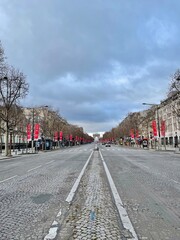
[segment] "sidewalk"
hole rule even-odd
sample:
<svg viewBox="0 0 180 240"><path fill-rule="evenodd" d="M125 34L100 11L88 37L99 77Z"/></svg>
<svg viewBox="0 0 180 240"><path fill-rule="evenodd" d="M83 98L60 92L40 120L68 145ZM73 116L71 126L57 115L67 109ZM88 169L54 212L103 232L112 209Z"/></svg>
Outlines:
<svg viewBox="0 0 180 240"><path fill-rule="evenodd" d="M35 154L35 153L36 152L32 153L31 149L28 149L26 152L26 149L21 149L20 151L16 149L17 150L12 151L14 150L11 151L11 156L5 156L5 151L3 150L1 154L0 152L0 160L7 159L9 159L20 156L23 156L27 154ZM41 152L37 152L36 154L39 153Z"/></svg>
<svg viewBox="0 0 180 240"><path fill-rule="evenodd" d="M135 148L133 149L141 149L153 151L166 151L173 152L178 154L179 153L180 155L180 147L178 147L176 148L171 145L166 145L166 147L163 146L165 145L163 145L159 147L158 146L155 148L150 148L152 147L146 148L147 147L143 148L141 145L141 147L137 145L131 146L124 146L124 144L123 147L133 148L131 149ZM121 147L122 145L118 145Z"/></svg>
<svg viewBox="0 0 180 240"><path fill-rule="evenodd" d="M12 156L5 156L5 150L2 151L2 153L0 153L0 160L6 159L10 159L14 157L23 156L33 154L40 154L53 151L59 150L61 149L55 148L57 149L45 150L40 150L35 152L35 151L34 149L32 153L32 148L28 148L27 150L25 149L20 149L22 150L15 149L14 152L12 148L11 155Z"/></svg>
<svg viewBox="0 0 180 240"><path fill-rule="evenodd" d="M169 152L167 151L172 152L179 154L178 153L180 154L180 148L179 147L177 148L173 147L172 145L168 146L162 146L164 145L160 146L159 148L157 147L156 149L152 148L149 148L149 150L160 151L166 151Z"/></svg>
<svg viewBox="0 0 180 240"><path fill-rule="evenodd" d="M165 146L165 148L163 144L162 146L157 146L156 149L154 148L149 147L149 150L162 151L175 151L175 148L172 146Z"/></svg>

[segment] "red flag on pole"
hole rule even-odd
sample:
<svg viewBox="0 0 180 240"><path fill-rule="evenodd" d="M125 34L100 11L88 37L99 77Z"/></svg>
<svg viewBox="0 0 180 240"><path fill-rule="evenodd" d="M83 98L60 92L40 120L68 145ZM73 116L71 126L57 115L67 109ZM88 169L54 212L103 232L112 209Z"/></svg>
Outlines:
<svg viewBox="0 0 180 240"><path fill-rule="evenodd" d="M27 126L27 139L28 141L31 140L31 125L29 123Z"/></svg>
<svg viewBox="0 0 180 240"><path fill-rule="evenodd" d="M136 138L140 137L139 136L139 133L137 129L136 131Z"/></svg>
<svg viewBox="0 0 180 240"><path fill-rule="evenodd" d="M152 127L154 136L157 137L157 132L156 121L154 119L152 122Z"/></svg>
<svg viewBox="0 0 180 240"><path fill-rule="evenodd" d="M69 140L72 141L72 134L70 134Z"/></svg>
<svg viewBox="0 0 180 240"><path fill-rule="evenodd" d="M54 141L58 141L58 133L57 130L54 134Z"/></svg>
<svg viewBox="0 0 180 240"><path fill-rule="evenodd" d="M38 140L39 134L39 124L35 124L34 129L34 139L37 140Z"/></svg>
<svg viewBox="0 0 180 240"><path fill-rule="evenodd" d="M132 129L131 128L130 133L131 138L134 138L134 129Z"/></svg>
<svg viewBox="0 0 180 240"><path fill-rule="evenodd" d="M60 141L64 140L63 139L63 133L64 132L60 131Z"/></svg>
<svg viewBox="0 0 180 240"><path fill-rule="evenodd" d="M161 122L161 136L165 137L165 121L163 119Z"/></svg>

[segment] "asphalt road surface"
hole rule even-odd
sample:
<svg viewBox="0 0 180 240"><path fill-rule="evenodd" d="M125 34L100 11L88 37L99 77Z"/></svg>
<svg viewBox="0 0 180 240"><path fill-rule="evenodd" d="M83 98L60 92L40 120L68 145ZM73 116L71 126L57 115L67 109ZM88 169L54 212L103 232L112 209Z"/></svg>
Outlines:
<svg viewBox="0 0 180 240"><path fill-rule="evenodd" d="M50 152L20 156L12 159L0 160L0 239L3 240L45 239L53 222L56 218L59 227L58 232L57 239L133 239L125 230L121 221L118 217L117 209L112 198L100 155L101 153L109 170L120 197L126 210L130 220L139 239L172 240L180 240L180 155L169 152L162 152L125 148L118 146L107 147L100 145L100 151L94 151L94 144L90 144L76 147L67 148ZM89 163L84 173L75 197L70 206L66 200L88 159ZM83 231L77 231L81 226L83 221L81 221L82 215L77 212L86 214L88 206L92 205L94 200L103 211L96 214L96 209L91 209L89 217ZM92 231L87 232L89 228L88 221L95 222L95 217L100 218L97 219L98 229L90 226ZM68 230L73 227L68 223L72 221L76 233ZM106 229L107 218L109 219L110 229ZM104 222L104 229L100 221ZM76 212L76 217L71 213ZM97 229L99 233L94 233ZM89 158L92 153L92 159ZM69 231L69 235L65 233Z"/></svg>
<svg viewBox="0 0 180 240"><path fill-rule="evenodd" d="M172 240L176 240L180 239L180 162L180 154L175 154L172 152L161 152L136 149L130 149L118 147L112 147L107 149L103 148L102 153L106 162L125 207L136 231L140 239L166 240L164 239Z"/></svg>

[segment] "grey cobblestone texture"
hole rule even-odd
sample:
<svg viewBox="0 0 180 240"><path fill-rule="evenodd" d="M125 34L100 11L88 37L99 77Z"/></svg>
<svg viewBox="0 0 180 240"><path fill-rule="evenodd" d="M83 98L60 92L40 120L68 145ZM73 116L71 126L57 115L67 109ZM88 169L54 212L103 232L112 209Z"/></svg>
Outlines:
<svg viewBox="0 0 180 240"><path fill-rule="evenodd" d="M121 225L118 216L117 211L112 200L112 199L102 163L99 157L98 152L94 152L94 155L88 169L85 173L81 181L80 186L76 195L75 199L70 207L67 217L65 218L60 230L59 234L58 239L64 240L69 239L86 239L84 240L93 239L107 239L118 240L122 239L123 233Z"/></svg>
<svg viewBox="0 0 180 240"><path fill-rule="evenodd" d="M0 184L0 240L42 240L48 231L49 227L53 220L55 212L58 212L60 205L65 201L64 197L68 194L68 190L71 186L75 176L72 174L69 178L69 170L66 172L69 167L63 171L56 166L52 166L48 165L48 169L45 165L43 168L30 172L6 182Z"/></svg>

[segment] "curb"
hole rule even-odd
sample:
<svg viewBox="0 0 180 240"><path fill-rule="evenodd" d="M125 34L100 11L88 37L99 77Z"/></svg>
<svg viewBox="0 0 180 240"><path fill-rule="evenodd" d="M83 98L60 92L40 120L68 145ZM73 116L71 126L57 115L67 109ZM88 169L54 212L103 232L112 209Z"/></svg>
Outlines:
<svg viewBox="0 0 180 240"><path fill-rule="evenodd" d="M176 152L176 150L174 149L166 149L162 150L164 149L160 149L146 148L142 148L134 147L126 146L122 146L125 148L137 150L145 150L154 151L169 152ZM120 147L122 147L121 145Z"/></svg>

